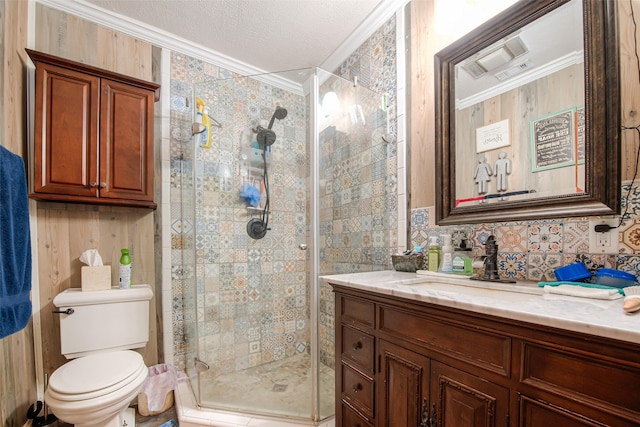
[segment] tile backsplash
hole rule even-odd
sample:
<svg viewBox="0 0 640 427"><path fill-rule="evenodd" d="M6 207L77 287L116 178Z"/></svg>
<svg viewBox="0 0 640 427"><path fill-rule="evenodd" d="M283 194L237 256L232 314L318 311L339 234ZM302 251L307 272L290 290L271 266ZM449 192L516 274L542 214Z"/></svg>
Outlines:
<svg viewBox="0 0 640 427"><path fill-rule="evenodd" d="M617 254L605 254L589 253L589 218L565 218L549 220L508 222L439 227L435 223L435 207L418 208L411 211L411 225L410 232L411 246L420 245L427 249L429 236L453 232L457 229L465 230L473 244L474 255L483 255L486 239L493 234L499 244L498 265L502 277L518 280L543 281L555 281L554 269L580 260L595 272L599 267L616 268L638 276L640 271L640 185L625 183L622 187L622 198L621 215L615 218L623 220L617 230L619 241L619 250Z"/></svg>

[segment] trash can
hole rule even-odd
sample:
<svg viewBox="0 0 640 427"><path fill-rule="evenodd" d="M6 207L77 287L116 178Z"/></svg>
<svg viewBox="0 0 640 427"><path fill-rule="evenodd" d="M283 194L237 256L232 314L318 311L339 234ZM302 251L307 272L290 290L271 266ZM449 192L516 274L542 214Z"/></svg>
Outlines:
<svg viewBox="0 0 640 427"><path fill-rule="evenodd" d="M174 403L174 391L177 385L176 374L175 368L168 364L159 364L148 368L149 370L149 375L144 384L138 396L138 411L141 416L150 416L159 414L171 408Z"/></svg>

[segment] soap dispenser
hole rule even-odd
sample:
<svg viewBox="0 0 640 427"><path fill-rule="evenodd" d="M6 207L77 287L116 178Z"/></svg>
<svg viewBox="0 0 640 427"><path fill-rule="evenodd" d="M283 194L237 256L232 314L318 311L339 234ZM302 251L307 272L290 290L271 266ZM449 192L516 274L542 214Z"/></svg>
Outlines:
<svg viewBox="0 0 640 427"><path fill-rule="evenodd" d="M458 274L470 276L473 274L472 259L471 253L472 249L468 243L468 239L462 239L459 244L459 246L455 248L453 255L452 262L452 270L454 274Z"/></svg>
<svg viewBox="0 0 640 427"><path fill-rule="evenodd" d="M438 271L440 263L440 247L438 241L438 236L430 236L429 241L429 246L427 254L427 267L429 271L436 272Z"/></svg>
<svg viewBox="0 0 640 427"><path fill-rule="evenodd" d="M442 237L443 243L441 254L441 260L440 267L439 271L443 273L453 273L453 267L452 263L453 259L453 252L452 239L450 234L444 234L440 236Z"/></svg>

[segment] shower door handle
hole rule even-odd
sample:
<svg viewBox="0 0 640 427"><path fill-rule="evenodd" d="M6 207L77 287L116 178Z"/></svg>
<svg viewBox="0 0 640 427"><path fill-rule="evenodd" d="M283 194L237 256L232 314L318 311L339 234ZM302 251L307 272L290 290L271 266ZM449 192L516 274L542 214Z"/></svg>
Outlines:
<svg viewBox="0 0 640 427"><path fill-rule="evenodd" d="M302 243L300 244L299 245L299 249L302 250L307 250L307 245L303 243Z"/></svg>

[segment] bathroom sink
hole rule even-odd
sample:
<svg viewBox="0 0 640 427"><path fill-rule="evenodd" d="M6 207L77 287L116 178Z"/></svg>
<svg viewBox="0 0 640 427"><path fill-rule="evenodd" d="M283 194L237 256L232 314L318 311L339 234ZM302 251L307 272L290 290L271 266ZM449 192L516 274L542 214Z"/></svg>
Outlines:
<svg viewBox="0 0 640 427"><path fill-rule="evenodd" d="M476 280L472 280L468 277L464 276L419 270L421 271L415 275L419 279L424 279L424 281L418 281L413 284L417 285L420 284L427 285L435 283L443 283L451 285L455 285L469 287L504 291L529 294L541 295L545 292L542 287L538 286L537 282L519 281L515 283L507 283Z"/></svg>

